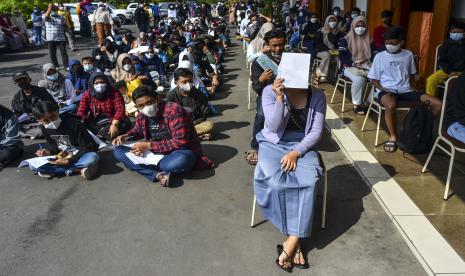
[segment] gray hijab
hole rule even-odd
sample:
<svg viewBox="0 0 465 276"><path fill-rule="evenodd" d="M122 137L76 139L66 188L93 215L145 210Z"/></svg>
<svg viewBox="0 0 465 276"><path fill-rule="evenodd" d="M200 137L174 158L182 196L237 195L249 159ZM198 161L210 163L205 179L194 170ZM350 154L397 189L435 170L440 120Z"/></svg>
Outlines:
<svg viewBox="0 0 465 276"><path fill-rule="evenodd" d="M66 100L67 98L67 93L66 89L65 80L66 80L64 76L58 72L57 68L52 64L51 63L47 63L43 65L42 69L43 73L43 77L44 79L39 81L38 84L39 86L44 88L57 100ZM58 79L54 81L49 80L47 77L47 72L52 69L55 69L58 73Z"/></svg>

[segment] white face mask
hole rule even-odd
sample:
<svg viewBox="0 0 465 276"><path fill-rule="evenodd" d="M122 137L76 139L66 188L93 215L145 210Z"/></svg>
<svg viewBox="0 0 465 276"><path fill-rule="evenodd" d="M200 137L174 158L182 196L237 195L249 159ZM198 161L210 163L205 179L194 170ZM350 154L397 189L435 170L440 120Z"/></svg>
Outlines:
<svg viewBox="0 0 465 276"><path fill-rule="evenodd" d="M193 86L189 83L184 83L186 84L183 84L179 86L180 88L183 92L190 92L190 91L192 87Z"/></svg>
<svg viewBox="0 0 465 276"><path fill-rule="evenodd" d="M102 56L100 55L96 55L95 58L97 60L101 60Z"/></svg>
<svg viewBox="0 0 465 276"><path fill-rule="evenodd" d="M318 21L318 19L316 18L311 18L310 21L312 23L317 23Z"/></svg>
<svg viewBox="0 0 465 276"><path fill-rule="evenodd" d="M354 32L358 35L360 36L364 34L365 34L366 30L366 28L364 27L356 27L355 29L354 27Z"/></svg>
<svg viewBox="0 0 465 276"><path fill-rule="evenodd" d="M356 14L351 14L352 19L354 19L358 17L360 15Z"/></svg>
<svg viewBox="0 0 465 276"><path fill-rule="evenodd" d="M123 70L127 72L129 72L131 69L132 65L130 64L127 64L123 65Z"/></svg>
<svg viewBox="0 0 465 276"><path fill-rule="evenodd" d="M154 117L158 111L158 106L155 104L151 105L149 105L139 110L142 114L148 117Z"/></svg>
<svg viewBox="0 0 465 276"><path fill-rule="evenodd" d="M340 12L339 11L335 11L334 10L333 15L338 16L339 16Z"/></svg>
<svg viewBox="0 0 465 276"><path fill-rule="evenodd" d="M146 58L150 59L154 57L154 54L152 53L146 53L145 56Z"/></svg>
<svg viewBox="0 0 465 276"><path fill-rule="evenodd" d="M58 129L58 128L60 125L62 121L60 117L59 116L56 120L51 122L47 124L44 124L44 127L47 129Z"/></svg>
<svg viewBox="0 0 465 276"><path fill-rule="evenodd" d="M331 21L333 22L329 22L328 24L331 29L334 29L336 27L337 23L338 22Z"/></svg>
<svg viewBox="0 0 465 276"><path fill-rule="evenodd" d="M99 94L105 92L107 87L107 84L95 84L94 87L95 92Z"/></svg>
<svg viewBox="0 0 465 276"><path fill-rule="evenodd" d="M387 44L385 45L388 52L390 53L394 53L398 52L401 47L400 43L399 45L389 45Z"/></svg>

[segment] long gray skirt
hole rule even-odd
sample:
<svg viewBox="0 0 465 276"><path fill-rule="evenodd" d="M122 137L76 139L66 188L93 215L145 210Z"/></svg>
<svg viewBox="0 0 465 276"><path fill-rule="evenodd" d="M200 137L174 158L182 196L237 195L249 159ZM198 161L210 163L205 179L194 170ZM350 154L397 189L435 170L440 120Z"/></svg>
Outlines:
<svg viewBox="0 0 465 276"><path fill-rule="evenodd" d="M287 174L281 169L280 161L283 156L291 151L304 137L304 132L287 131L278 144L274 144L267 141L261 133L257 134L257 140L259 144L259 161L255 169L254 182L254 189L258 204L262 212L263 216L280 230L282 234L287 235L297 236L302 238L310 236L312 227L314 203L316 197L317 185L322 174L322 169L319 163L318 154L314 151L309 151L297 161L297 169Z"/></svg>

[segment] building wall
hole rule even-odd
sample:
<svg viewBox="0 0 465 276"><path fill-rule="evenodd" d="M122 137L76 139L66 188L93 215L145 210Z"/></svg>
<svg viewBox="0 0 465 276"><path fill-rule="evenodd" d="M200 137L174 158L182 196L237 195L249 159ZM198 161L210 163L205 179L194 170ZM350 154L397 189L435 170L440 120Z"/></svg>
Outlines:
<svg viewBox="0 0 465 276"><path fill-rule="evenodd" d="M337 7L335 6L342 8L340 9L344 10L344 1L342 0L331 0L330 3L330 8Z"/></svg>
<svg viewBox="0 0 465 276"><path fill-rule="evenodd" d="M465 0L453 0L452 7L452 12L451 16L452 18L461 19L465 19Z"/></svg>
<svg viewBox="0 0 465 276"><path fill-rule="evenodd" d="M356 2L356 6L361 9L362 13L362 14L366 14L366 12L368 8L368 0L357 0Z"/></svg>

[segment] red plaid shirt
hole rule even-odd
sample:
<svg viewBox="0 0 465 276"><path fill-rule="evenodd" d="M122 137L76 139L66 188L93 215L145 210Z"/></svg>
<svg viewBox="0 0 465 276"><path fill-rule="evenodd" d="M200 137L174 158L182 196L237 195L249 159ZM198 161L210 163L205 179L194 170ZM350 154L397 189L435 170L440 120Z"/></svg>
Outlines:
<svg viewBox="0 0 465 276"><path fill-rule="evenodd" d="M155 153L167 154L175 150L182 149L190 149L198 156L198 160L196 166L197 169L209 169L215 166L213 162L207 157L203 155L201 145L191 119L187 112L179 104L171 102L166 103L160 103L158 112L155 117L156 122L160 122L161 130L167 127L172 139L167 140L153 141L151 143L151 151ZM133 140L138 140L143 138L149 141L150 137L148 129L148 121L146 116L140 113L139 113L134 126L127 134L132 137Z"/></svg>
<svg viewBox="0 0 465 276"><path fill-rule="evenodd" d="M90 95L90 91L88 89L82 96L76 116L86 119L91 118L96 118L98 114L102 113L112 118L121 122L125 117L125 107L124 98L118 90L112 88L111 94L103 100L99 100L95 98Z"/></svg>

